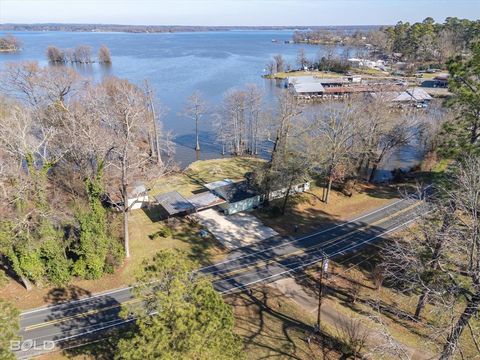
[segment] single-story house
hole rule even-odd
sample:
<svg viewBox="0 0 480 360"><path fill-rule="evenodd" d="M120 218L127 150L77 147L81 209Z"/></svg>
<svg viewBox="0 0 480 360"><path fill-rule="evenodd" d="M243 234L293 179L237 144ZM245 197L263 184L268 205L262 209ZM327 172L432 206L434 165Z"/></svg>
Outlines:
<svg viewBox="0 0 480 360"><path fill-rule="evenodd" d="M407 104L422 107L426 106L432 98L424 89L417 87L413 88L408 88L402 91L390 91L392 90L377 92L371 92L369 95L373 98L379 98L385 101L402 106Z"/></svg>
<svg viewBox="0 0 480 360"><path fill-rule="evenodd" d="M374 60L374 61L366 59L354 58L349 58L347 61L352 68L364 68L385 70L385 62L382 60Z"/></svg>
<svg viewBox="0 0 480 360"><path fill-rule="evenodd" d="M439 74L432 79L423 81L421 85L422 87L433 88L448 88L448 86L449 74Z"/></svg>
<svg viewBox="0 0 480 360"><path fill-rule="evenodd" d="M215 194L225 200L225 203L219 204L219 207L223 210L225 214L230 215L238 212L252 209L260 205L263 201L263 196L251 185L246 181L241 181L239 182L231 183L217 187L212 190Z"/></svg>

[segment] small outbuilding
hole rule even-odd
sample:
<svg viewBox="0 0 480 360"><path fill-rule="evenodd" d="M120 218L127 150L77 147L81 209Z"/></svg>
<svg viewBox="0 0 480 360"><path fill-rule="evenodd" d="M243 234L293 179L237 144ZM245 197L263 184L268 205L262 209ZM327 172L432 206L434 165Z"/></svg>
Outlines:
<svg viewBox="0 0 480 360"><path fill-rule="evenodd" d="M135 184L129 193L129 195L127 203L128 207L132 210L139 209L147 205L149 201L148 193L147 189L144 184L140 183L135 183Z"/></svg>

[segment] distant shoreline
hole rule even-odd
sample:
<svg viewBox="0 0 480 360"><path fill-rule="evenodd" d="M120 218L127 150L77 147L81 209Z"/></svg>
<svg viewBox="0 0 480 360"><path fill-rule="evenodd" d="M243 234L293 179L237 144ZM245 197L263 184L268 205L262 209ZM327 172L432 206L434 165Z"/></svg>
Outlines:
<svg viewBox="0 0 480 360"><path fill-rule="evenodd" d="M53 32L57 31L74 32L114 32L137 33L164 33L187 32L212 32L242 30L289 30L293 31L298 30L304 31L309 30L315 30L322 29L331 31L336 30L340 30L348 31L361 29L365 30L377 28L381 25L360 25L338 26L180 26L174 25L170 26L164 25L131 25L109 24L0 24L0 31L49 31Z"/></svg>

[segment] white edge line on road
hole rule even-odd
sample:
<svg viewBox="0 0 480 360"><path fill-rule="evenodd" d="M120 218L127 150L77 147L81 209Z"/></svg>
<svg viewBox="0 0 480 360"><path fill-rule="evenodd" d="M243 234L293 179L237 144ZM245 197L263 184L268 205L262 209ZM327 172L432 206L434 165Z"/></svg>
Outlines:
<svg viewBox="0 0 480 360"><path fill-rule="evenodd" d="M280 276L311 265L323 260L320 258L310 262L282 272L277 274L272 275L246 284L221 292L219 293L227 295L235 290L241 290L251 285L276 277ZM329 256L334 256L357 247L366 243L370 242L375 239L405 226L413 222L417 219L423 215L418 215L412 219L393 228L385 231L375 236L364 241L347 248L341 250L335 253ZM132 318L126 319L113 324L70 336L63 338L55 340L53 341L56 343L69 340L78 337L117 326L134 321L136 320L136 316ZM153 315L157 312L153 312L148 315ZM33 355L30 355L22 358L28 358Z"/></svg>
<svg viewBox="0 0 480 360"><path fill-rule="evenodd" d="M251 282L234 288L223 291L221 294L227 294L236 290L241 290L249 286L272 278L283 275L302 268L309 266L322 260L322 258L320 258L305 264L300 265L294 268L260 279ZM384 232L357 244L351 246L335 253L328 255L331 257L352 249L369 242L377 238L387 234L407 225L408 224L413 222L422 215L420 215L410 220Z"/></svg>
<svg viewBox="0 0 480 360"><path fill-rule="evenodd" d="M75 304L81 302L87 301L93 299L103 296L107 295L112 294L126 290L132 289L132 285L128 287L119 288L112 290L108 290L104 292L97 293L93 295L80 299L77 300L67 301L57 304L53 305L49 305L28 310L21 313L20 316L28 315L32 313L38 312L49 309L53 309L66 305Z"/></svg>
<svg viewBox="0 0 480 360"><path fill-rule="evenodd" d="M410 195L409 197L402 199L396 201L383 207L377 209L348 221L328 228L315 233L304 236L300 238L294 239L272 247L249 254L247 254L201 268L196 271L201 271L212 267L221 265L261 253L286 245L306 239L335 229L339 227L344 226L384 210L395 205L412 198ZM132 285L128 287L120 288L95 294L78 300L68 301L58 304L40 307L25 311L20 314L20 317L45 310L50 309L54 309L68 304L70 305L90 300L99 297L127 290L132 289Z"/></svg>
<svg viewBox="0 0 480 360"><path fill-rule="evenodd" d="M384 210L390 207L408 199L410 199L410 197L398 200L390 204L375 210L343 223L327 228L315 233L309 234L300 238L293 239L289 241L283 243L272 247L248 254L243 255L214 264L201 268L197 271L200 271L217 266L221 265L241 259L247 257L266 252L279 247L290 244L324 233L349 224L357 221L363 218Z"/></svg>
<svg viewBox="0 0 480 360"><path fill-rule="evenodd" d="M129 323L136 320L138 318L136 317L132 317L130 318L121 320L109 325L100 327L77 334L58 339L52 340L55 343L57 343L65 341L85 335L91 334L100 331L115 327L126 323ZM28 359L32 357L33 356L39 356L43 354L42 352L41 354L33 355L26 355L26 357L18 357L21 359ZM62 333L58 333L56 334L50 334L46 336L53 336L59 335ZM156 311L152 312L147 315L154 315L158 312ZM45 336L44 336L33 339L26 339L29 340L36 340L40 339Z"/></svg>

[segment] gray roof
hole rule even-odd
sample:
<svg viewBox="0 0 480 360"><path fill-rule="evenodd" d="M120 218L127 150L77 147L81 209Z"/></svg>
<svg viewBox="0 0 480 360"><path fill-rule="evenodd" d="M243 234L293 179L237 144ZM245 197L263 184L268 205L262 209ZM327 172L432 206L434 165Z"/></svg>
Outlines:
<svg viewBox="0 0 480 360"><path fill-rule="evenodd" d="M405 101L420 101L431 100L432 98L425 90L417 87L415 88L410 88L401 93L392 100L395 101L400 102Z"/></svg>
<svg viewBox="0 0 480 360"><path fill-rule="evenodd" d="M227 202L232 203L238 202L246 199L254 197L259 195L258 191L246 181L243 181L230 184L214 189L214 192L219 196L226 200Z"/></svg>
<svg viewBox="0 0 480 360"><path fill-rule="evenodd" d="M193 211L195 208L190 202L177 192L173 190L173 192L164 193L157 196L155 198L160 205L171 215L186 212Z"/></svg>
<svg viewBox="0 0 480 360"><path fill-rule="evenodd" d="M296 83L293 85L294 89L297 94L312 93L322 93L324 92L324 88L322 84L317 82L318 83Z"/></svg>
<svg viewBox="0 0 480 360"><path fill-rule="evenodd" d="M197 194L196 194L189 198L187 200L198 210L204 209L210 207L224 203L225 203L225 200L208 191L207 191Z"/></svg>

